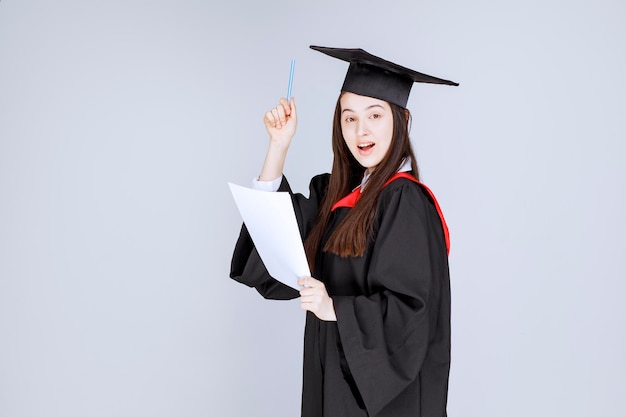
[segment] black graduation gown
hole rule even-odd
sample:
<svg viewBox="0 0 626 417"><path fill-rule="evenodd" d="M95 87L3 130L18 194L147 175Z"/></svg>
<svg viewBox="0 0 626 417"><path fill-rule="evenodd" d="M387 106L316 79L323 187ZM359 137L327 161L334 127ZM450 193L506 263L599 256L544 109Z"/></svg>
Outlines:
<svg viewBox="0 0 626 417"><path fill-rule="evenodd" d="M324 282L335 307L337 322L326 322L307 311L304 346L302 417L392 417L445 417L450 359L450 289L446 245L440 218L431 199L421 186L407 179L399 178L386 185L380 195L375 226L375 237L361 258L342 258L331 253L321 253L316 261L315 278ZM231 268L231 278L257 289L267 299L288 299L298 297L297 291L275 280L267 273L244 226L235 248ZM304 237L310 230L327 187L329 175L325 174L312 178L309 198L292 193L294 208L301 232ZM344 207L333 210L326 238L351 208ZM292 192L284 177L279 190Z"/></svg>

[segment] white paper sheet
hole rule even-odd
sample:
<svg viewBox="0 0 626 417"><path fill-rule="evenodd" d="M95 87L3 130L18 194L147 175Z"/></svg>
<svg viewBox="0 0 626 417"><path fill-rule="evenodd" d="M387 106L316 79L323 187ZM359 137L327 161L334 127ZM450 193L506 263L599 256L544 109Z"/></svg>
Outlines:
<svg viewBox="0 0 626 417"><path fill-rule="evenodd" d="M310 276L310 272L294 211L290 195L286 192L269 192L256 190L228 183L236 204L258 252L270 275L279 281L300 291L300 287L295 283L299 277Z"/></svg>

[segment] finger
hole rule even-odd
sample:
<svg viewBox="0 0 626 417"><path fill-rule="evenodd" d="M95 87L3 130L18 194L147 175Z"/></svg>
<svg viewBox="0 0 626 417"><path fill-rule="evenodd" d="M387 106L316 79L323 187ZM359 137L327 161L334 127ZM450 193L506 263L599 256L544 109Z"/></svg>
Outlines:
<svg viewBox="0 0 626 417"><path fill-rule="evenodd" d="M322 298L320 295L316 294L308 294L310 295L305 295L300 297L301 303L321 303Z"/></svg>
<svg viewBox="0 0 626 417"><path fill-rule="evenodd" d="M285 114L287 116L291 114L291 109L290 102L286 100L288 99L282 98L281 98L279 102L282 107L284 108Z"/></svg>
<svg viewBox="0 0 626 417"><path fill-rule="evenodd" d="M267 111L264 117L264 120L265 124L273 126L275 124L275 120L273 115L271 111Z"/></svg>
<svg viewBox="0 0 626 417"><path fill-rule="evenodd" d="M303 306L307 308L309 310L318 310L321 304L319 302L313 301L309 301L311 302L301 302L301 306Z"/></svg>
<svg viewBox="0 0 626 417"><path fill-rule="evenodd" d="M311 278L309 277L302 277L298 279L298 285L303 286L310 286L306 284L309 282L307 281Z"/></svg>
<svg viewBox="0 0 626 417"><path fill-rule="evenodd" d="M280 116L277 108L273 108L271 112L273 116L274 120L274 127L277 128L283 127L280 121Z"/></svg>
<svg viewBox="0 0 626 417"><path fill-rule="evenodd" d="M309 285L308 286L305 282L304 284L300 284L303 288L300 290L301 294L305 294L306 295L311 294L314 290L314 288Z"/></svg>
<svg viewBox="0 0 626 417"><path fill-rule="evenodd" d="M322 298L325 294L325 293L321 288L305 287L300 292L300 296L303 297L310 297L314 296Z"/></svg>
<svg viewBox="0 0 626 417"><path fill-rule="evenodd" d="M275 109L277 109L279 117L280 122L281 124L285 124L286 122L286 117L285 106L281 105L280 105Z"/></svg>
<svg viewBox="0 0 626 417"><path fill-rule="evenodd" d="M290 109L290 113L296 113L296 109L295 98L293 97L292 96L289 102Z"/></svg>
<svg viewBox="0 0 626 417"><path fill-rule="evenodd" d="M314 288L318 288L324 286L324 284L320 281L312 277L303 277L303 282L301 285L308 287Z"/></svg>
<svg viewBox="0 0 626 417"><path fill-rule="evenodd" d="M301 304L301 309L307 311L314 312L314 309L310 306L312 305L306 304Z"/></svg>

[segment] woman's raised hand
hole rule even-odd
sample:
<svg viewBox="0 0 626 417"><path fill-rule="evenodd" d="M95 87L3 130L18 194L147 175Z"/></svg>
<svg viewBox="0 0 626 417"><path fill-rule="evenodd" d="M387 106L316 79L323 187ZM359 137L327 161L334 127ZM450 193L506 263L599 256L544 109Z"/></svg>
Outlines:
<svg viewBox="0 0 626 417"><path fill-rule="evenodd" d="M289 102L285 98L281 98L277 106L270 110L265 114L264 121L265 126L270 138L270 144L288 147L292 138L295 135L297 123L297 115L294 97L293 96Z"/></svg>
<svg viewBox="0 0 626 417"><path fill-rule="evenodd" d="M266 113L264 119L264 123L267 131L270 137L270 141L264 163L260 174L258 178L261 181L271 181L280 177L282 173L286 157L291 140L295 134L297 122L297 116L295 102L293 96L289 103L285 98L281 98L277 106Z"/></svg>
<svg viewBox="0 0 626 417"><path fill-rule="evenodd" d="M320 319L326 321L337 321L336 315L332 298L328 294L324 283L312 277L302 277L297 281L298 285L305 287L300 291L301 301L301 308L307 311L311 311L313 313Z"/></svg>

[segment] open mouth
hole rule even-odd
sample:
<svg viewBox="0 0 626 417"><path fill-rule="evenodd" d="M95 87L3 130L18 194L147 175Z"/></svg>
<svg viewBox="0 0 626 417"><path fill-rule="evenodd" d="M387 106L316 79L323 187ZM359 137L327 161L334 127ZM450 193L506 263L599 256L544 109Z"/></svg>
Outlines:
<svg viewBox="0 0 626 417"><path fill-rule="evenodd" d="M365 143L357 145L357 146L360 150L365 151L370 149L374 147L375 145L374 143L370 142L369 143Z"/></svg>

